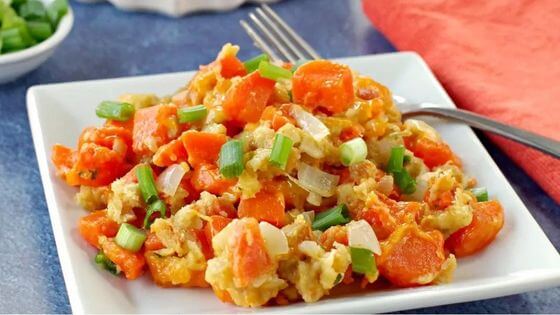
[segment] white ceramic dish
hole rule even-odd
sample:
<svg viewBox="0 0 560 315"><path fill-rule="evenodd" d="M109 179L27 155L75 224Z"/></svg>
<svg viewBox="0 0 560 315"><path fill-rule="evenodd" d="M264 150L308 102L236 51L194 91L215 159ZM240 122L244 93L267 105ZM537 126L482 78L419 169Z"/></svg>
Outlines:
<svg viewBox="0 0 560 315"><path fill-rule="evenodd" d="M234 9L246 2L261 3L271 3L279 0L107 0L108 1L120 9L131 11L152 11L175 17L179 17L189 13L206 10L215 11L222 11ZM106 0L77 0L77 1L90 3L93 2L102 2Z"/></svg>
<svg viewBox="0 0 560 315"><path fill-rule="evenodd" d="M29 89L27 97L28 110L34 143L60 260L73 312L78 313L224 313L245 312L249 310L221 303L209 289L162 289L153 284L148 276L131 282L113 276L96 268L93 262L94 252L79 236L76 229L77 219L87 213L75 204L73 197L75 192L55 176L55 171L50 162L51 146L57 142L73 146L83 127L102 123L94 114L94 108L101 100L114 99L124 92L152 92L164 95L183 85L193 72L37 86ZM505 225L498 237L486 250L472 257L460 259L454 282L446 285L364 292L352 295L326 297L317 303L255 309L254 312L377 313L489 298L560 285L560 256L469 127L439 120L429 120L463 160L466 172L477 177L480 184L489 188L492 197L499 198L505 209ZM387 85L396 93L412 100L422 100L442 104L449 107L455 106L422 59L416 54L407 52L340 59L362 73L370 75Z"/></svg>
<svg viewBox="0 0 560 315"><path fill-rule="evenodd" d="M68 12L61 20L54 34L46 40L35 46L17 52L0 55L0 84L11 81L37 68L50 57L70 32L73 25L74 17L71 8L69 8Z"/></svg>

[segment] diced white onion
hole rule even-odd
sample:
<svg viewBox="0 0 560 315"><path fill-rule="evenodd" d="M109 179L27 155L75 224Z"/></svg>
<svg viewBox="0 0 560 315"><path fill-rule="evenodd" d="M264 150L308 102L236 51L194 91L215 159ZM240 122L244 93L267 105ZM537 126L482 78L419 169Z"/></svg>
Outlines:
<svg viewBox="0 0 560 315"><path fill-rule="evenodd" d="M381 254L381 249L380 244L372 228L369 223L364 220L360 220L358 221L352 221L347 225L349 246L354 247L367 249L378 255Z"/></svg>
<svg viewBox="0 0 560 315"><path fill-rule="evenodd" d="M390 175L386 175L382 177L381 178L377 184L377 190L382 193L386 195L388 195L392 192L394 184L394 180L392 176Z"/></svg>
<svg viewBox="0 0 560 315"><path fill-rule="evenodd" d="M322 201L322 199L321 195L318 194L313 192L310 192L307 197L306 201L312 205L316 206L320 206Z"/></svg>
<svg viewBox="0 0 560 315"><path fill-rule="evenodd" d="M415 134L418 134L423 135L434 141L440 141L440 137L436 130L432 127L423 121L414 119L409 119L404 122L404 126L409 129Z"/></svg>
<svg viewBox="0 0 560 315"><path fill-rule="evenodd" d="M286 237L282 230L271 224L263 221L259 223L260 232L265 242L265 245L270 256L274 257L278 255L287 254L289 251L288 242Z"/></svg>
<svg viewBox="0 0 560 315"><path fill-rule="evenodd" d="M314 221L315 213L314 211L306 211L301 214L311 223Z"/></svg>
<svg viewBox="0 0 560 315"><path fill-rule="evenodd" d="M339 176L333 175L325 172L315 167L309 165L305 163L300 163L298 167L298 180L296 183L301 186L308 191L313 192L323 197L330 197L335 194L337 185L339 181Z"/></svg>
<svg viewBox="0 0 560 315"><path fill-rule="evenodd" d="M303 253L311 257L316 257L320 256L321 252L322 251L320 246L314 241L308 240L304 240L306 241L302 241L298 246L298 249Z"/></svg>
<svg viewBox="0 0 560 315"><path fill-rule="evenodd" d="M319 145L312 137L307 136L302 139L302 140L300 144L299 149L303 152L316 159L321 159L325 157L325 155L323 151Z"/></svg>
<svg viewBox="0 0 560 315"><path fill-rule="evenodd" d="M180 164L173 164L165 169L158 177L156 181L156 186L159 191L169 196L174 196L180 184L183 177L187 173L188 168Z"/></svg>
<svg viewBox="0 0 560 315"><path fill-rule="evenodd" d="M423 201L428 188L428 181L422 176L420 176L416 178L416 187L415 191L411 194L407 196L407 200L419 201Z"/></svg>
<svg viewBox="0 0 560 315"><path fill-rule="evenodd" d="M297 105L293 105L291 108L290 113L296 121L299 127L310 134L316 141L320 141L326 137L331 133L324 123L313 115Z"/></svg>

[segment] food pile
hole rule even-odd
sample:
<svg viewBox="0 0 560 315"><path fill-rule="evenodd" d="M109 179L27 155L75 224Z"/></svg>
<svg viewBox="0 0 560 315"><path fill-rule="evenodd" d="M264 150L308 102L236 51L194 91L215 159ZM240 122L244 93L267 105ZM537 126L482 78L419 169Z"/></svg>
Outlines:
<svg viewBox="0 0 560 315"><path fill-rule="evenodd" d="M127 94L114 101L103 101L96 109L97 116L105 120L101 126L84 128L75 149L55 144L52 156L58 175L69 185L78 187L77 202L90 212L77 222L81 236L99 251L94 260L102 268L131 280L147 272L156 284L163 287L210 287L221 301L247 307L316 301L326 296L335 287L357 284L365 291L376 281L387 281L395 286L410 287L451 281L457 263L456 258L476 253L492 242L502 227L504 219L500 202L489 199L487 191L462 172L460 160L432 127L419 120L402 120L388 89L371 78L358 74L345 65L326 60L303 61L294 64L272 61L265 54L243 62L236 57L239 47L226 44L213 63L203 66L187 85L172 95L160 98L150 94Z"/></svg>

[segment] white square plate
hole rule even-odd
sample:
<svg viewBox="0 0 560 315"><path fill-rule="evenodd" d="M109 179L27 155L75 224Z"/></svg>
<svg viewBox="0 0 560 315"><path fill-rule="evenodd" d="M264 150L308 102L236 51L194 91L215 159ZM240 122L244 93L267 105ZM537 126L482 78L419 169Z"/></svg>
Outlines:
<svg viewBox="0 0 560 315"><path fill-rule="evenodd" d="M150 92L165 95L172 93L192 76L194 72L148 76L36 86L29 89L27 97L28 112L37 156L60 260L72 308L75 313L176 313L193 312L228 313L250 311L219 302L210 289L162 289L153 284L148 276L130 282L101 271L93 263L94 250L79 237L75 224L86 212L74 203L75 190L67 186L55 176L55 171L50 162L51 146L57 142L74 147L83 127L102 123L94 114L96 105L103 100L116 98L123 93ZM560 256L514 191L470 128L464 125L432 119L429 120L462 159L466 173L474 175L482 186L488 187L491 195L501 201L505 210L505 225L498 237L486 250L472 257L460 259L454 282L446 285L364 292L352 295L327 297L314 304L299 303L294 305L255 309L254 312L312 312L333 313L384 312L446 304L495 297L560 285ZM341 59L341 61L387 85L393 92L412 100L421 100L454 107L452 102L422 59L417 54L406 52Z"/></svg>

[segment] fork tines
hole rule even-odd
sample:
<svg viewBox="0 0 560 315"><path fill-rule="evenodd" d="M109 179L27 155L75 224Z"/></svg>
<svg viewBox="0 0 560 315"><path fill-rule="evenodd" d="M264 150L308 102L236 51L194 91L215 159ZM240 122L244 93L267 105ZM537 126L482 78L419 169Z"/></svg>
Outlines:
<svg viewBox="0 0 560 315"><path fill-rule="evenodd" d="M240 20L241 25L254 42L257 47L267 54L274 60L287 60L295 64L298 60L313 59L319 59L321 58L317 52L303 39L281 18L267 5L263 4L252 13L249 14L250 19L263 35L265 39L245 20Z"/></svg>

